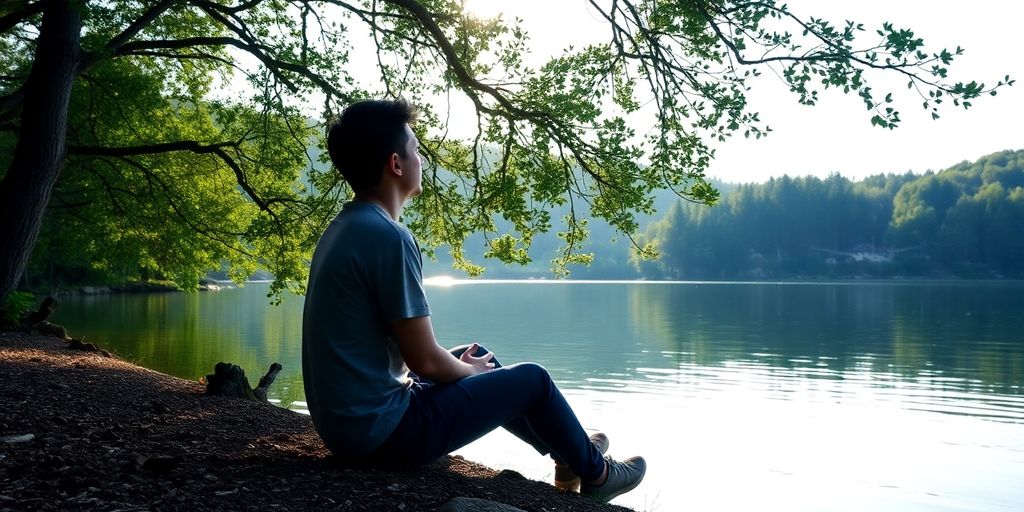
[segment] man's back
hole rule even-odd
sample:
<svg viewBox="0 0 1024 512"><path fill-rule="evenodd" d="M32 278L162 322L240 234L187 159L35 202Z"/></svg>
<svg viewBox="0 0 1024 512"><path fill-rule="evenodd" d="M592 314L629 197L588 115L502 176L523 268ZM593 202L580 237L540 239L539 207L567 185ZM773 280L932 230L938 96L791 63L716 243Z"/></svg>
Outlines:
<svg viewBox="0 0 1024 512"><path fill-rule="evenodd" d="M309 410L318 431L330 449L338 455L356 457L367 455L384 441L401 419L408 405L410 382L407 369L396 344L389 335L388 323L398 319L430 315L423 291L420 254L412 235L376 204L356 201L348 203L322 236L312 259L303 320L303 377Z"/></svg>

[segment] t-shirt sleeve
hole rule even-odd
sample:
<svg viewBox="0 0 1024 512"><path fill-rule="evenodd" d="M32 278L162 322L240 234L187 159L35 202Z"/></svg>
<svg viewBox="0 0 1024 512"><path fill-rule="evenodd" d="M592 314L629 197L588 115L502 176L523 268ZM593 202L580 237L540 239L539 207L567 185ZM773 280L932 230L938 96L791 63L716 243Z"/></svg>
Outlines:
<svg viewBox="0 0 1024 512"><path fill-rule="evenodd" d="M395 240L381 248L382 252L378 272L378 299L381 310L388 321L428 316L430 312L422 282L422 258L418 247L410 232L398 230L396 234Z"/></svg>

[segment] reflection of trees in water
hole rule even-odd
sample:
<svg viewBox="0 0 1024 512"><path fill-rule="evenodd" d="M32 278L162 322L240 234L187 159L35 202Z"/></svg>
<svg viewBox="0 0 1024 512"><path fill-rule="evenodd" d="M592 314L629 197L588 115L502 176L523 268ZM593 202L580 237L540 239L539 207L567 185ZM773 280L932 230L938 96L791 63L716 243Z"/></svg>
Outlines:
<svg viewBox="0 0 1024 512"><path fill-rule="evenodd" d="M722 361L732 341L725 339L729 326L710 312L707 304L700 302L709 286L683 284L651 284L630 286L628 296L628 322L631 329L653 355L660 353L665 356L657 366L663 366L665 361L672 361L676 369L682 364L714 364Z"/></svg>
<svg viewBox="0 0 1024 512"><path fill-rule="evenodd" d="M186 379L195 379L210 372L217 362L228 361L242 366L250 379L258 379L272 362L280 361L285 367L274 388L283 389L282 383L301 391L301 371L298 338L301 334L301 297L292 297L279 307L269 307L264 288L260 290L227 290L219 292L187 293L137 294L65 299L56 321L63 322L74 336L84 336L104 347L109 347L125 358L153 369Z"/></svg>
<svg viewBox="0 0 1024 512"><path fill-rule="evenodd" d="M1024 289L1012 283L956 283L956 284L904 288L893 314L893 352L897 353L897 342L904 345L914 343L924 355L915 365L905 364L915 376L924 370L939 371L946 375L966 379L956 387L963 389L1020 394L1024 375Z"/></svg>
<svg viewBox="0 0 1024 512"><path fill-rule="evenodd" d="M751 361L789 370L813 364L841 374L849 371L893 374L906 379L917 379L935 372L969 381L978 380L993 390L1019 393L1024 361L1023 322L1024 292L1019 285L914 283L910 284L693 284L632 286L629 293L629 321L635 332L654 350L662 351L677 369L683 364L718 365L732 361Z"/></svg>
<svg viewBox="0 0 1024 512"><path fill-rule="evenodd" d="M754 284L685 284L665 286L634 286L631 295L631 319L640 334L663 350L695 354L695 363L714 364L737 359L749 360L754 353L764 362L777 362L783 365L790 359L843 356L842 348L850 342L847 333L852 329L861 333L860 342L877 343L880 335L872 330L890 301L884 297L868 297L857 291L852 294L841 286L817 286Z"/></svg>

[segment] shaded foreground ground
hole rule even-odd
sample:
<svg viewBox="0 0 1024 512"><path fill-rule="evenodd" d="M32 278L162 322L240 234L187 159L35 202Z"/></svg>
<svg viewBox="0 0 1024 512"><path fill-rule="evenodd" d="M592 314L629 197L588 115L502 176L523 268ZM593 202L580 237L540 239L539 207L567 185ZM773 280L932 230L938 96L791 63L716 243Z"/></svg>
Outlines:
<svg viewBox="0 0 1024 512"><path fill-rule="evenodd" d="M0 332L0 435L9 442L0 442L0 511L15 510L301 510L434 511L452 497L463 496L492 500L530 511L628 510L620 507L601 505L509 471L498 472L456 456L419 469L402 471L347 469L333 463L306 416L263 403L204 396L201 384L176 378L93 352L69 350L61 339Z"/></svg>

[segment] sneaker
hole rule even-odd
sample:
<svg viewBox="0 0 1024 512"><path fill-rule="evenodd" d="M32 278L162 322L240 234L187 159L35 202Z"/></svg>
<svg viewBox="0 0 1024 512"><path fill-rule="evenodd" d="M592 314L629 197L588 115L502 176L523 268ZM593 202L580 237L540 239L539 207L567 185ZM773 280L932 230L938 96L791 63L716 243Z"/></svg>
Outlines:
<svg viewBox="0 0 1024 512"><path fill-rule="evenodd" d="M555 463L554 482L555 487L576 492L580 489L581 479L565 464ZM610 443L608 437L602 433L596 433L590 436L590 441L600 452L603 455L607 453Z"/></svg>
<svg viewBox="0 0 1024 512"><path fill-rule="evenodd" d="M646 461L641 457L637 456L626 459L620 462L609 457L605 458L608 468L608 475L604 484L597 486L592 486L585 483L581 485L581 494L600 502L606 502L637 487L644 478L646 470Z"/></svg>

